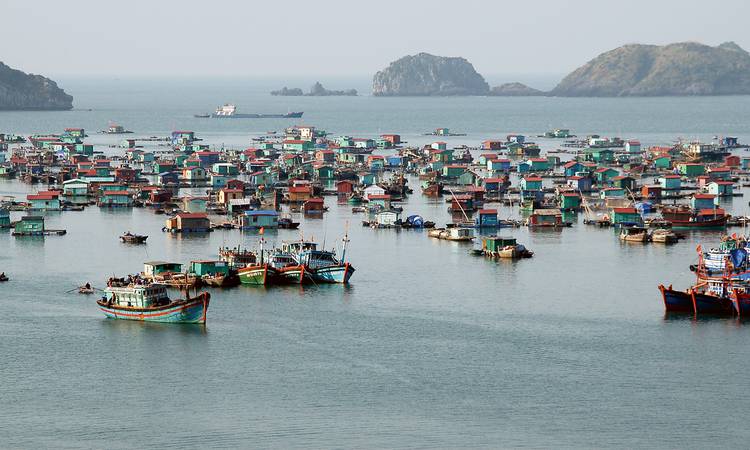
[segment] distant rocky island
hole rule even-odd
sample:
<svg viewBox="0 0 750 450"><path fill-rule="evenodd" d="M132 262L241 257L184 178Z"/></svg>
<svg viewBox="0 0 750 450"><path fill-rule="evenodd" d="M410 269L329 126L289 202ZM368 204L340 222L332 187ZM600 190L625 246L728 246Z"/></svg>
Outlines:
<svg viewBox="0 0 750 450"><path fill-rule="evenodd" d="M629 96L666 96L750 94L750 54L731 41L714 47L697 43L683 42L663 46L631 44L603 53L566 76L549 94L559 96L592 96L596 97Z"/></svg>
<svg viewBox="0 0 750 450"><path fill-rule="evenodd" d="M437 96L460 95L522 96L601 97L642 96L729 95L750 94L750 54L732 41L713 47L698 43L684 42L661 46L634 44L626 45L604 53L570 73L550 92L541 91L516 82L490 88L484 79L466 59L458 57L444 57L423 53L398 59L374 75L372 93L376 96Z"/></svg>
<svg viewBox="0 0 750 450"><path fill-rule="evenodd" d="M317 82L311 87L309 92L305 94L300 88L291 88L283 87L283 89L271 91L271 95L278 96L358 96L358 93L356 89L340 90L329 90L323 87L323 85L319 82Z"/></svg>
<svg viewBox="0 0 750 450"><path fill-rule="evenodd" d="M421 53L403 57L393 62L386 68L376 73L373 79L372 94L376 96L439 96L462 95L486 95L489 91L489 86L485 80L466 59L459 57L447 57L437 56L426 53Z"/></svg>
<svg viewBox="0 0 750 450"><path fill-rule="evenodd" d="M53 81L40 75L28 74L10 67L0 61L0 110L67 110L72 109L73 97L67 94Z"/></svg>
<svg viewBox="0 0 750 450"><path fill-rule="evenodd" d="M496 96L543 96L548 94L543 91L532 88L524 84L517 82L513 82L511 83L507 83L494 87L490 90L489 95Z"/></svg>

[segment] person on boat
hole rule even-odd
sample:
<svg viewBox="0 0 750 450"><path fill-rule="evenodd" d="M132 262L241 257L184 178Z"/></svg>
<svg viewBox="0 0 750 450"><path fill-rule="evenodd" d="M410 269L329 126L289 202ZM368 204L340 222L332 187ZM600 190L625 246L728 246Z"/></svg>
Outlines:
<svg viewBox="0 0 750 450"><path fill-rule="evenodd" d="M91 288L90 284L88 281L84 286L84 287L86 290L90 290Z"/></svg>

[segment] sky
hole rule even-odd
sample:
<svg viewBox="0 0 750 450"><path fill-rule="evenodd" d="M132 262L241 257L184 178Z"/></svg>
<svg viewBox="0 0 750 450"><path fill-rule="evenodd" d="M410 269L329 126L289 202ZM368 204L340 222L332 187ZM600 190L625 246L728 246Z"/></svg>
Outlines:
<svg viewBox="0 0 750 450"><path fill-rule="evenodd" d="M750 34L742 31L745 18L750 17L750 0L611 1L607 0L422 1L294 0L198 0L138 0L116 1L64 0L0 0L0 61L23 71L48 75L181 76L370 76L399 57L424 51L443 56L464 56L486 77L498 74L565 74L601 53L627 43L663 44L681 41L696 41L712 45L731 40L750 50Z"/></svg>

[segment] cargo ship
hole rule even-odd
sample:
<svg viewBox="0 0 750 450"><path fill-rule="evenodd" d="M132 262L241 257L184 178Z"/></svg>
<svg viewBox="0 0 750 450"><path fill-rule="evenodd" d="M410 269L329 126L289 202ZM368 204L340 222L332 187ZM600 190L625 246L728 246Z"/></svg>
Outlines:
<svg viewBox="0 0 750 450"><path fill-rule="evenodd" d="M241 118L248 119L271 118L301 118L304 112L291 112L284 114L245 114L236 112L236 106L232 104L225 104L225 105L218 107L213 114L197 114L193 117L200 118Z"/></svg>

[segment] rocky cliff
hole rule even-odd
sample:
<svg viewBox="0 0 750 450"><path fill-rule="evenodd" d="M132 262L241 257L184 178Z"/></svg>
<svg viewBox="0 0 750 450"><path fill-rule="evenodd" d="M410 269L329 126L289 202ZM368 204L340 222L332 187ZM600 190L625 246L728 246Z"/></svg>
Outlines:
<svg viewBox="0 0 750 450"><path fill-rule="evenodd" d="M0 110L67 110L72 108L73 97L65 93L54 81L39 75L27 74L21 71L13 69L0 62Z"/></svg>
<svg viewBox="0 0 750 450"><path fill-rule="evenodd" d="M633 44L620 47L600 55L566 76L549 94L559 96L653 96L750 94L750 54L731 41L714 47L697 43L685 42L662 46Z"/></svg>
<svg viewBox="0 0 750 450"><path fill-rule="evenodd" d="M405 56L393 62L386 68L376 73L374 77L372 93L376 96L438 96L461 95L486 95L489 91L489 86L483 78L466 59L458 57L445 57L437 56L426 53L420 53L416 55Z"/></svg>

